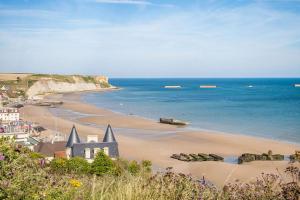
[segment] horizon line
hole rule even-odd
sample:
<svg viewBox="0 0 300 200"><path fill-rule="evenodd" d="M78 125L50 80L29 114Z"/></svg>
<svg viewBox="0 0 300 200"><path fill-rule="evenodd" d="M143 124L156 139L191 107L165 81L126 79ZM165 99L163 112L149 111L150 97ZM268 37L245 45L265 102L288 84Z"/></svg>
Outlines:
<svg viewBox="0 0 300 200"><path fill-rule="evenodd" d="M64 73L55 73L37 72L0 72L0 74L41 74L60 75L73 75L92 76L105 76L109 78L117 78L121 79L132 78L143 78L156 79L161 78L170 79L181 78L188 79L201 78L205 79L216 78L233 79L238 78L236 79L247 78L255 78L259 79L264 78L282 78L280 79L289 78L293 78L297 79L300 78L300 76L201 76L203 77L199 76L111 76L103 74L92 74L76 73L72 74Z"/></svg>

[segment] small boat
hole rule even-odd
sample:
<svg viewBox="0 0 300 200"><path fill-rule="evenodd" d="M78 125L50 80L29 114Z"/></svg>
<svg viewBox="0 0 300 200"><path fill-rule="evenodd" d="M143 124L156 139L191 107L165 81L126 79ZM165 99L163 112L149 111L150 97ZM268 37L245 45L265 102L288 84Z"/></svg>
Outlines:
<svg viewBox="0 0 300 200"><path fill-rule="evenodd" d="M293 86L297 87L300 87L300 84L296 84Z"/></svg>
<svg viewBox="0 0 300 200"><path fill-rule="evenodd" d="M169 86L164 86L164 88L172 89L181 88L181 86L179 85L167 85Z"/></svg>
<svg viewBox="0 0 300 200"><path fill-rule="evenodd" d="M215 85L200 85L200 88L217 88L217 86Z"/></svg>
<svg viewBox="0 0 300 200"><path fill-rule="evenodd" d="M250 88L253 88L253 85L249 85L246 87Z"/></svg>
<svg viewBox="0 0 300 200"><path fill-rule="evenodd" d="M181 126L188 125L188 122L186 122L178 120L171 118L160 118L160 121L158 122L166 124L177 125Z"/></svg>

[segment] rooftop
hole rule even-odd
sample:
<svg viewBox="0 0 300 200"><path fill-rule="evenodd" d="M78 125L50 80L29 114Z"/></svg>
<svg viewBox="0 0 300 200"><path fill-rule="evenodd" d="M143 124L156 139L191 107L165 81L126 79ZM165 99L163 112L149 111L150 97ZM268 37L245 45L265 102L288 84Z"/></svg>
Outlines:
<svg viewBox="0 0 300 200"><path fill-rule="evenodd" d="M38 152L46 156L54 156L54 153L60 151L65 151L66 145L66 141L60 141L58 142L52 142L54 143L48 142L41 142L37 145L34 147L34 151L37 152Z"/></svg>

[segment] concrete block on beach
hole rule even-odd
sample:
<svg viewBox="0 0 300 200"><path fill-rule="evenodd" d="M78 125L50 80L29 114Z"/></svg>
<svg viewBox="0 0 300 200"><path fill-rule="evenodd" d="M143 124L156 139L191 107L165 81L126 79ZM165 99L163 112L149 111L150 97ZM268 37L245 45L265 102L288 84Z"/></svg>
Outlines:
<svg viewBox="0 0 300 200"><path fill-rule="evenodd" d="M174 154L170 156L171 158L176 159L182 161L190 162L191 161L195 162L210 161L224 161L224 158L215 154L209 154L199 153L197 154L193 153L189 154L182 153L178 154Z"/></svg>
<svg viewBox="0 0 300 200"><path fill-rule="evenodd" d="M224 161L224 158L215 154L209 154L210 157L214 158L214 161Z"/></svg>
<svg viewBox="0 0 300 200"><path fill-rule="evenodd" d="M270 151L267 153L259 154L245 153L240 156L239 156L238 160L238 164L241 164L245 162L260 161L269 161L267 160L279 161L284 160L284 155L278 154L272 154L272 151Z"/></svg>
<svg viewBox="0 0 300 200"><path fill-rule="evenodd" d="M290 155L290 157L289 157L291 162L295 162L296 161L300 162L300 151L295 151L295 154Z"/></svg>

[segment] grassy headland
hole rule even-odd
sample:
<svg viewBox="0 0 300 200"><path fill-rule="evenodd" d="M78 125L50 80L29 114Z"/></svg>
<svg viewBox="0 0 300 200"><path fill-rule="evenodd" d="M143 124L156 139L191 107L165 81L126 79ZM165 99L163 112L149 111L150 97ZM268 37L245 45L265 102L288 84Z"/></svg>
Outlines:
<svg viewBox="0 0 300 200"><path fill-rule="evenodd" d="M5 86L8 88L7 93L9 97L14 98L21 96L26 97L26 94L29 89L37 82L41 80L48 81L53 81L59 83L74 83L78 82L85 83L100 84L98 85L102 88L106 88L110 87L110 85L107 78L103 76L98 76L70 75L48 74L21 74L15 73L17 74L0 74L0 87Z"/></svg>

